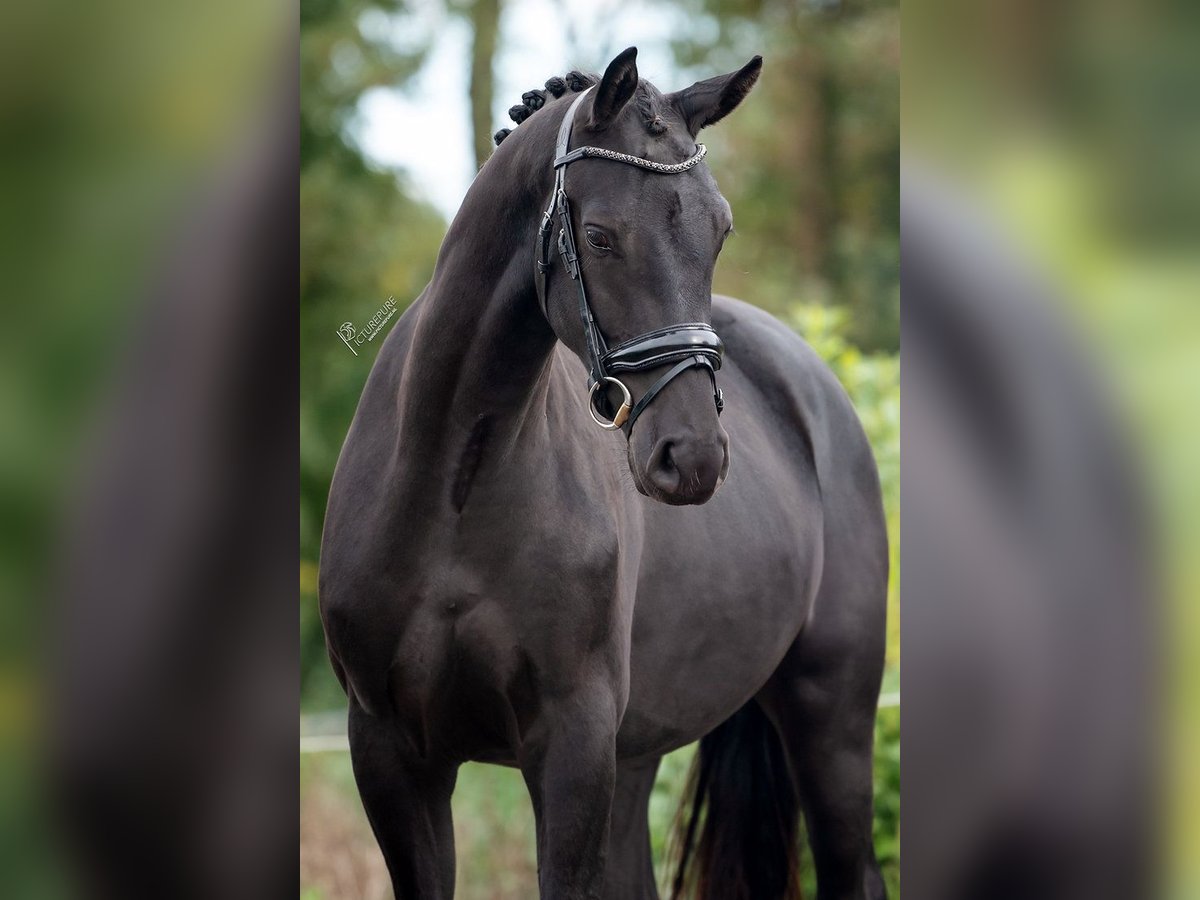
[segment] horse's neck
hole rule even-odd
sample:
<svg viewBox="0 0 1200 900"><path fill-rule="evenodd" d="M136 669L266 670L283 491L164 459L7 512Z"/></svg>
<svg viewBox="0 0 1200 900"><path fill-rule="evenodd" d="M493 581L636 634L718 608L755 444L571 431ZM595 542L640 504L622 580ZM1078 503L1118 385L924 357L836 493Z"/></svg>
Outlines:
<svg viewBox="0 0 1200 900"><path fill-rule="evenodd" d="M541 184L522 184L495 159L478 177L447 235L430 285L422 301L404 372L399 408L402 456L424 476L455 475L472 443L478 443L481 429L487 433L488 452L506 452L516 440L529 440L544 400L555 337L539 309L533 279L533 242L540 213L536 201Z"/></svg>

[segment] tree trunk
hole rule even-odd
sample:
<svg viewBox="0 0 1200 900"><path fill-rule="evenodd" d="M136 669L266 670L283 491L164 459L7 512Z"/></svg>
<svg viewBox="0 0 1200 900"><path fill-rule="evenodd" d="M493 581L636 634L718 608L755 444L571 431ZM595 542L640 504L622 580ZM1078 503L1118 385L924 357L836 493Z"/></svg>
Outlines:
<svg viewBox="0 0 1200 900"><path fill-rule="evenodd" d="M494 77L493 66L497 43L502 0L474 0L469 9L468 15L473 29L473 36L469 93L471 108L474 150L477 167L481 167L491 154L493 147L492 103L494 98Z"/></svg>
<svg viewBox="0 0 1200 900"><path fill-rule="evenodd" d="M833 276L831 239L836 230L836 205L834 201L837 180L834 126L836 97L827 57L829 49L821 34L810 34L801 39L800 51L789 60L793 110L791 144L795 170L794 182L796 192L791 241L806 274L831 285Z"/></svg>

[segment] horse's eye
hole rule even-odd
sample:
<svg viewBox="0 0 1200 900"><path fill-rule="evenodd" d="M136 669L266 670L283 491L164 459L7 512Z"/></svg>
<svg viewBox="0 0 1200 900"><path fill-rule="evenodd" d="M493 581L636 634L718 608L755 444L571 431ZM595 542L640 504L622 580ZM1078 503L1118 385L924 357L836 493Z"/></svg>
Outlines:
<svg viewBox="0 0 1200 900"><path fill-rule="evenodd" d="M588 228L585 232L586 238L589 244L596 249L604 251L611 250L611 245L606 235L596 229Z"/></svg>

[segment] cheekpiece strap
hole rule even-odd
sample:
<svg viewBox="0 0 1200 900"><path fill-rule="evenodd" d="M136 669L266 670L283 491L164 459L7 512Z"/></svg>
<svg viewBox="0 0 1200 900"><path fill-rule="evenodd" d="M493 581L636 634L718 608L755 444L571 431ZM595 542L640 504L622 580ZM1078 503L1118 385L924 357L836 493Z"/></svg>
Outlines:
<svg viewBox="0 0 1200 900"><path fill-rule="evenodd" d="M553 193L540 223L536 248L536 289L543 314L547 314L547 281L557 223L557 249L567 273L576 285L589 365L589 389L614 373L645 370L670 365L670 369L653 384L630 410L627 418L606 424L596 419L604 427L620 427L629 435L636 420L658 394L674 379L692 367L705 368L712 383L714 400L719 414L724 408L723 394L716 385L715 372L722 364L724 344L711 326L704 323L691 323L667 326L638 336L619 345L610 351L595 320L586 294L565 185L566 168L570 163L586 158L604 159L630 165L661 174L680 174L702 162L708 152L703 144L697 144L695 153L685 161L673 164L657 162L607 149L587 146L570 150L569 145L577 109L593 88L589 86L574 99L560 123L553 162L555 177ZM596 392L589 391L589 404Z"/></svg>

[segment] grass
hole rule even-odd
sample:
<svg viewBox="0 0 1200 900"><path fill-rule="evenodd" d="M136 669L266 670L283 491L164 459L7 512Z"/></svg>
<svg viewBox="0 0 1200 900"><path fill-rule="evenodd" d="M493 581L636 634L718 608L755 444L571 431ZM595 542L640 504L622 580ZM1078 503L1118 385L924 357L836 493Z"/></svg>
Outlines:
<svg viewBox="0 0 1200 900"><path fill-rule="evenodd" d="M533 816L522 778L517 770L469 763L461 768L453 802L457 859L457 900L526 900L537 895ZM358 800L347 753L330 753L303 756L301 767L301 900L387 900L391 895L386 870ZM891 899L899 898L899 709L881 710L876 732L875 773L875 843ZM660 886L665 886L664 853L695 746L691 745L664 757L650 801L652 843ZM805 853L804 867L805 897L816 896L810 861Z"/></svg>

